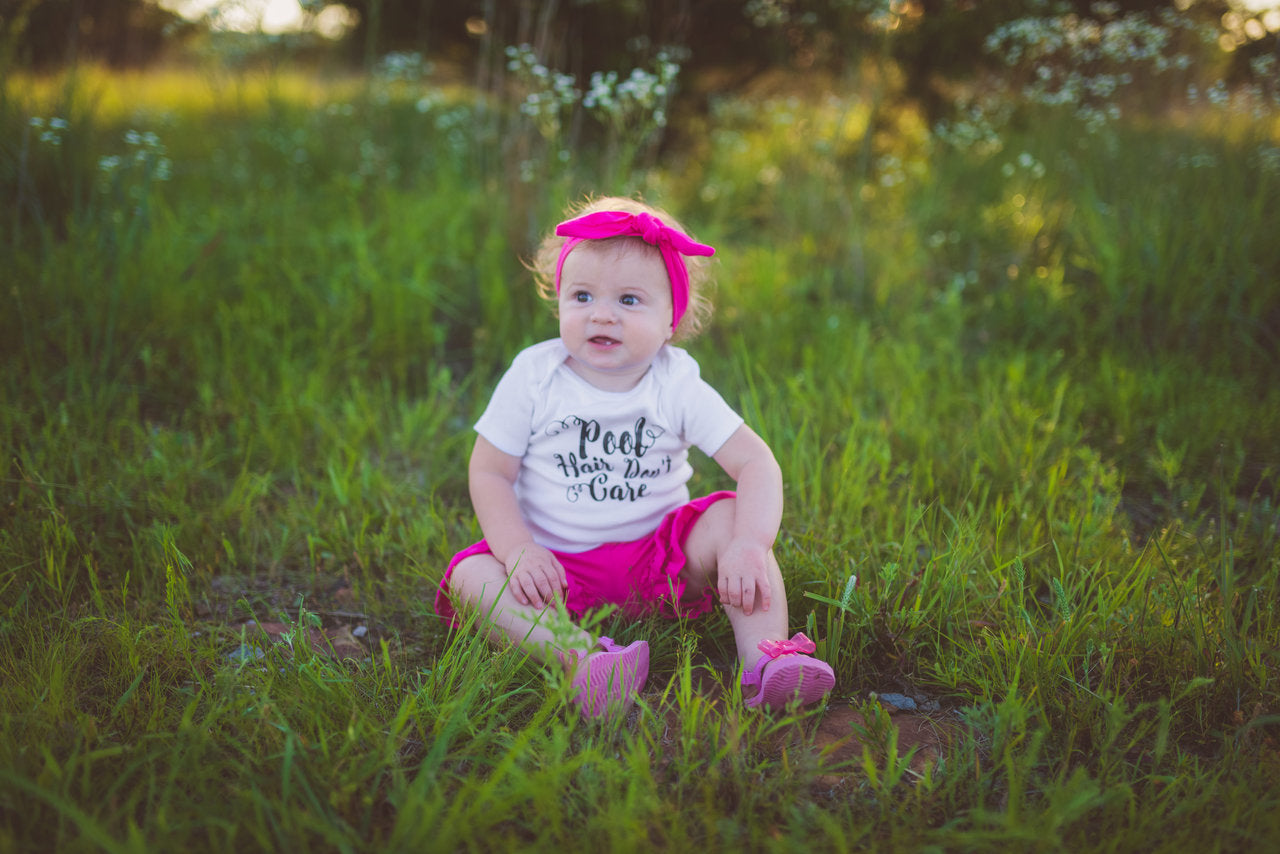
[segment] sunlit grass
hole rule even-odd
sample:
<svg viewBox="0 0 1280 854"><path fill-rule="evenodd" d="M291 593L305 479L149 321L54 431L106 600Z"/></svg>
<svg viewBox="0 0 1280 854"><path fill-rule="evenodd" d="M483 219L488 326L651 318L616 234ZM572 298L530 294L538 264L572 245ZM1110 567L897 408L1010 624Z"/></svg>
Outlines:
<svg viewBox="0 0 1280 854"><path fill-rule="evenodd" d="M70 90L92 107L96 119L109 124L124 123L141 118L191 117L228 110L251 113L282 104L306 108L320 108L330 103L350 101L367 89L365 78L354 74L319 75L305 70L285 68L230 72L212 63L204 71L189 64L135 71L116 71L90 65L79 66L73 71L37 75L14 71L7 82L11 96L16 96L26 109L37 112L60 104Z"/></svg>
<svg viewBox="0 0 1280 854"><path fill-rule="evenodd" d="M858 848L1243 849L1277 834L1280 595L1275 317L1280 259L1268 215L1280 178L1250 160L1267 127L1235 116L1231 133L1136 123L1088 138L1048 112L1005 134L1002 151L956 151L932 141L916 113L878 89L721 103L697 147L619 187L591 187L600 164L586 152L540 183L515 184L504 157L520 127L424 84L406 85L278 71L213 80L195 71L120 76L90 69L76 82L11 79L0 119L28 206L8 211L0 299L0 603L1 841L13 848L525 848ZM773 446L787 476L787 512L780 544L792 623L815 637L840 678L831 706L800 719L760 719L741 706L726 620L605 626L653 642L654 678L631 720L593 727L567 714L560 685L524 657L438 623L430 601L448 555L477 536L464 485L470 429L498 372L521 346L555 333L519 260L566 199L585 188L657 192L720 251L717 323L694 347L705 374ZM939 702L935 723L950 735L938 761L916 763L869 693L910 690ZM103 183L99 158L132 152L124 132L155 133L172 172L121 169ZM311 647L305 628L366 626L363 661L338 662ZM852 708L859 751L839 750L817 733ZM254 657L251 621L287 623L291 640ZM69 120L57 145L21 129L56 114ZM724 483L704 460L695 490Z"/></svg>

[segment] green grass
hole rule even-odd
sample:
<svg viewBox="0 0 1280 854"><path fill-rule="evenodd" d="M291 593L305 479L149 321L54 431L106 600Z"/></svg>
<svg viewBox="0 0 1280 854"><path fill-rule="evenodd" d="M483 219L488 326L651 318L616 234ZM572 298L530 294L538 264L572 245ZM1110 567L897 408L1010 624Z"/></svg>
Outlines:
<svg viewBox="0 0 1280 854"><path fill-rule="evenodd" d="M1009 130L998 154L944 148L890 98L739 100L718 105L702 135L621 187L594 187L591 152L522 184L504 157L529 128L463 96L300 77L116 77L88 70L75 82L21 81L0 100L0 177L9 193L0 254L0 850L322 849L327 850L854 850L1251 850L1280 836L1280 520L1278 486L1280 244L1271 236L1280 176L1257 165L1275 124L1136 122L1090 138L1047 112ZM735 688L728 622L604 624L615 637L651 639L654 671L638 712L618 726L589 726L566 711L563 685L520 655L442 626L430 603L448 555L477 536L464 482L471 423L510 356L555 330L519 261L566 200L588 190L643 191L720 249L717 322L693 347L706 375L773 446L787 475L787 511L779 546L793 625L817 638L840 681L828 707L797 717L764 718L745 710ZM868 694L908 690L936 699L945 748L925 762ZM367 625L365 660L339 662L310 646L306 628ZM98 158L137 155L125 131L155 132L172 176L157 171L160 148L106 176ZM261 658L239 655L259 641L249 619L295 627ZM31 133L31 116L69 120L58 146ZM724 483L704 459L695 490Z"/></svg>

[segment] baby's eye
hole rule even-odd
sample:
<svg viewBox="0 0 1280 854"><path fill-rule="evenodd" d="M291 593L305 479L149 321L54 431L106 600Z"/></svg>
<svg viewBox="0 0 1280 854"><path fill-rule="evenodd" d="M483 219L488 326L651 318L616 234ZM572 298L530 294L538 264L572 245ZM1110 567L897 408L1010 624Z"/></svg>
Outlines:
<svg viewBox="0 0 1280 854"><path fill-rule="evenodd" d="M626 306L633 306L637 305L641 302L638 297L634 295L626 294L619 299L621 303Z"/></svg>
<svg viewBox="0 0 1280 854"><path fill-rule="evenodd" d="M591 301L591 295L584 291L577 291L572 294L573 300L579 303L587 303Z"/></svg>

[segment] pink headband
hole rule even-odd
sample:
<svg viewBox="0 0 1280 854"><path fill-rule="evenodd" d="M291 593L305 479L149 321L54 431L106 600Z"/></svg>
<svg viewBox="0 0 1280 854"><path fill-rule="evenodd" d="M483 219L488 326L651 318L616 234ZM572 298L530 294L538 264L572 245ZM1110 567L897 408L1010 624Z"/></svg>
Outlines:
<svg viewBox="0 0 1280 854"><path fill-rule="evenodd" d="M560 223L555 230L556 234L567 238L560 251L555 270L555 287L558 295L564 262L571 249L584 240L628 236L640 237L646 242L659 248L671 282L673 310L672 329L678 325L688 306L689 292L688 270L681 255L712 256L715 250L710 246L696 242L679 230L665 226L660 219L647 213L633 215L622 211L599 211Z"/></svg>

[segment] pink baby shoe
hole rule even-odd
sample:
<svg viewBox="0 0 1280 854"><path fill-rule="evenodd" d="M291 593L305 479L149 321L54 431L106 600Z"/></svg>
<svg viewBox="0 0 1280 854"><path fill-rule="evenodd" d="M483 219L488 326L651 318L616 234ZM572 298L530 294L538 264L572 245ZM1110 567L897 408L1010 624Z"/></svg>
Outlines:
<svg viewBox="0 0 1280 854"><path fill-rule="evenodd" d="M834 688L835 679L833 670L827 663L811 657L817 646L801 632L789 640L766 640L759 643L757 648L764 654L750 672L744 672L741 682L743 687L758 687L758 692L745 703L749 707L763 706L771 710L781 710L798 698L800 706L819 701Z"/></svg>
<svg viewBox="0 0 1280 854"><path fill-rule="evenodd" d="M607 637L601 637L592 651L572 650L577 659L572 680L577 705L586 717L595 718L614 713L621 715L626 713L647 679L650 653L647 641L636 641L623 648Z"/></svg>

